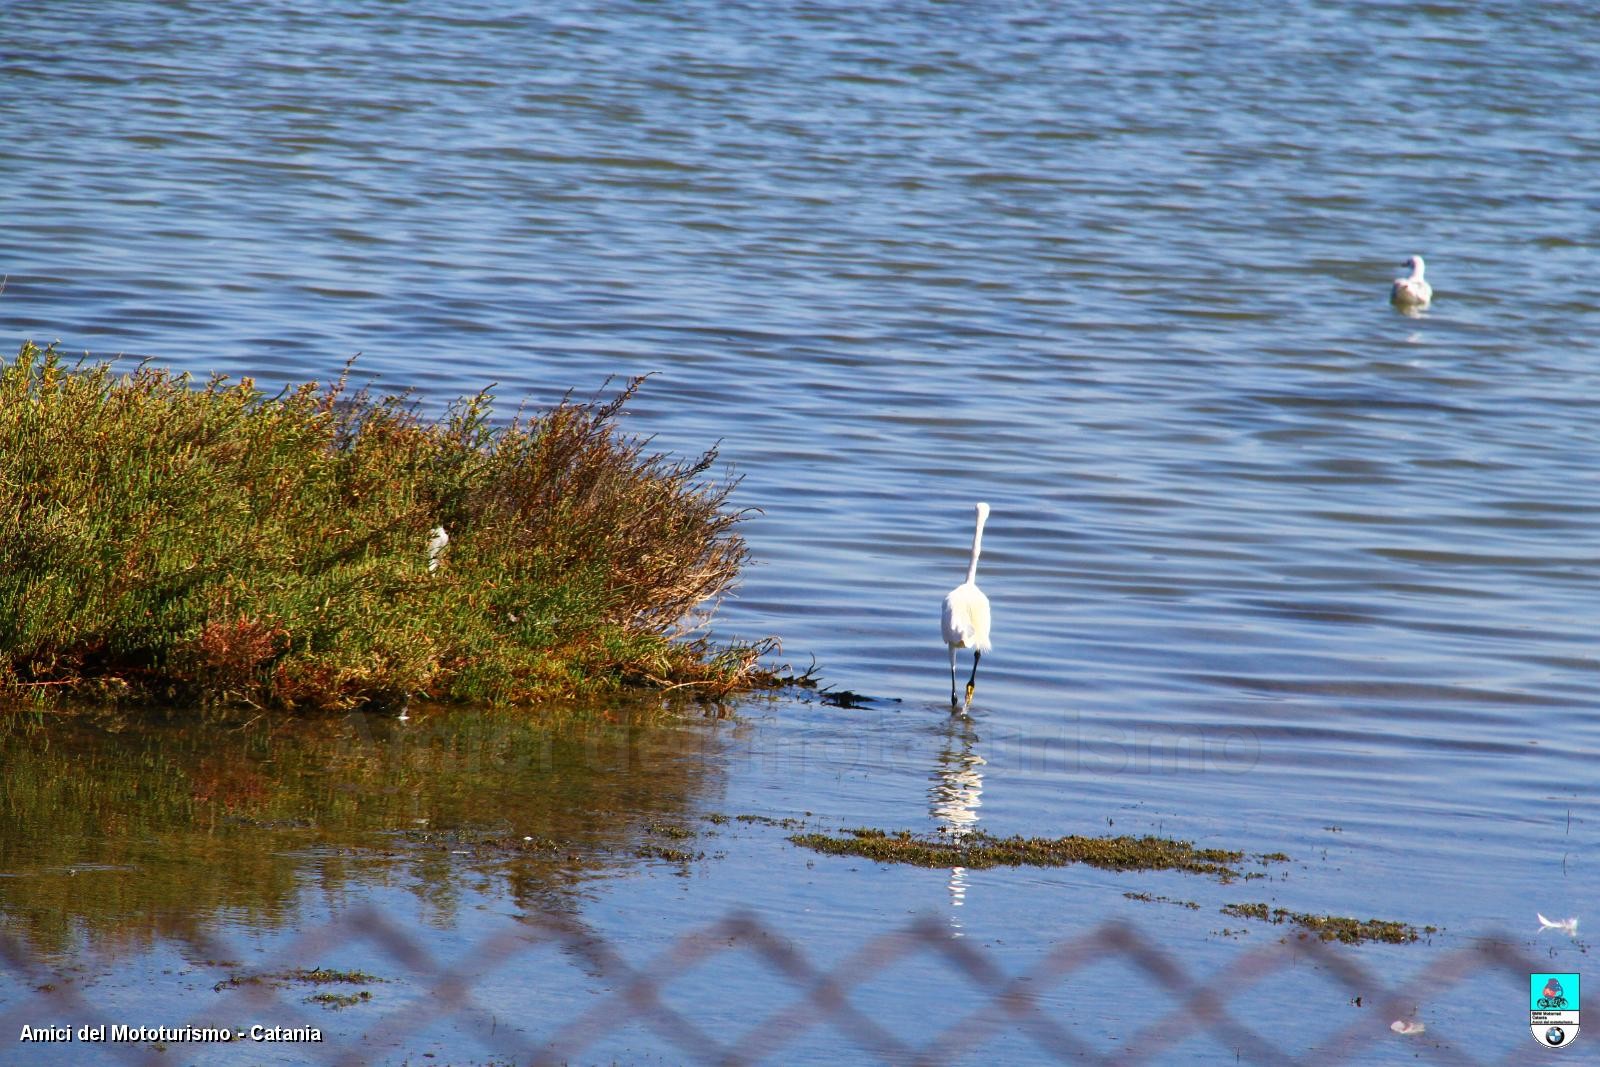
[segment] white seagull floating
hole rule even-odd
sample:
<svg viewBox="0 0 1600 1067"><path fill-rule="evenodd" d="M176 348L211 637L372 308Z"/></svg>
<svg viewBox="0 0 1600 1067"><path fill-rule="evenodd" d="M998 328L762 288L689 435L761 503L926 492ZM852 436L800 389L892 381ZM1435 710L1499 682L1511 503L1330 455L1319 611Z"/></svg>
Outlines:
<svg viewBox="0 0 1600 1067"><path fill-rule="evenodd" d="M956 649L963 647L974 650L974 664L966 688L966 705L970 706L975 686L976 673L981 656L991 649L990 634L991 622L990 605L986 596L976 585L975 578L980 554L983 529L990 510L988 503L980 502L975 505L976 525L966 580L945 596L943 604L941 621L943 638L949 649L951 676L951 707L958 706L956 691Z"/></svg>
<svg viewBox="0 0 1600 1067"><path fill-rule="evenodd" d="M1390 1029L1400 1035L1413 1035L1425 1032L1426 1028L1424 1023L1408 1020L1395 1020L1390 1025Z"/></svg>
<svg viewBox="0 0 1600 1067"><path fill-rule="evenodd" d="M1547 929L1555 929L1560 930L1575 938L1577 934L1578 919L1574 917L1559 921L1550 920L1541 913L1535 913L1541 925L1539 933Z"/></svg>
<svg viewBox="0 0 1600 1067"><path fill-rule="evenodd" d="M1413 255L1407 259L1403 265L1411 270L1409 276L1395 279L1391 291L1391 303L1403 311L1419 311L1428 307L1431 302L1432 292L1431 286L1424 278L1425 263L1421 255Z"/></svg>

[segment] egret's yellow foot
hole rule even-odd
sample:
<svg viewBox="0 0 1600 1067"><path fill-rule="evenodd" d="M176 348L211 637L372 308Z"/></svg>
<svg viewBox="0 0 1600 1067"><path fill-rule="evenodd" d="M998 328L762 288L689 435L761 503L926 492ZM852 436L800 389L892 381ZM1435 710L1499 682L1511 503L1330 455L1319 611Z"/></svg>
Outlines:
<svg viewBox="0 0 1600 1067"><path fill-rule="evenodd" d="M966 687L966 694L965 707L970 708L975 688L975 683L969 682Z"/></svg>

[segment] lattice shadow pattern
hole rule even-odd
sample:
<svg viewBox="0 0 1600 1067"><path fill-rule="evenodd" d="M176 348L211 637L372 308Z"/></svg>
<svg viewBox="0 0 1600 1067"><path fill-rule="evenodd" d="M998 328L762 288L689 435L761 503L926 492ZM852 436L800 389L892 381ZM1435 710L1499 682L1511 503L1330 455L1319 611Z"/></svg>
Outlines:
<svg viewBox="0 0 1600 1067"><path fill-rule="evenodd" d="M711 1064L782 1062L785 1050L808 1029L831 1026L866 1055L891 1064L950 1063L978 1050L1005 1030L1026 1035L1043 1061L1121 1065L1157 1062L1203 1030L1246 1062L1259 1064L1340 1063L1377 1042L1398 1040L1386 1024L1415 1010L1418 988L1437 999L1456 984L1483 973L1510 978L1520 987L1540 965L1500 937L1444 953L1396 989L1355 961L1347 949L1296 936L1247 952L1198 981L1174 957L1126 923L1110 922L1057 945L1025 972L1007 976L986 954L929 917L871 938L830 968L820 967L778 930L751 914L735 913L682 936L641 967L630 963L606 941L561 916L532 917L487 937L455 967L442 965L404 928L370 908L350 911L328 925L300 933L276 955L279 963L323 957L362 942L407 970L425 992L416 1002L375 1020L368 1018L320 1044L295 1046L296 1058L344 1067L368 1062L376 1049L395 1049L430 1024L451 1018L491 1055L520 1065L572 1063L623 1021L643 1024L685 1062ZM1306 962L1314 963L1335 983L1367 998L1361 1021L1317 1044L1314 1060L1301 1060L1235 1017L1229 1006L1266 978ZM553 1031L533 1038L513 1032L474 1000L474 985L517 957L552 946L596 976L608 992ZM1038 1002L1077 971L1107 960L1121 961L1166 997L1164 1015L1109 1054L1074 1035ZM850 992L914 954L932 955L953 978L962 978L984 996L979 1008L953 1020L920 1045L909 1044L851 1002ZM774 1000L785 1004L730 1043L715 1039L687 1013L665 1004L661 994L693 966L730 952L750 953L771 974ZM25 1024L46 1018L71 1026L105 1021L92 1000L69 983L49 985L47 970L20 943L0 933L0 965L36 992L0 1013L0 1039L10 1042ZM206 1021L249 1013L283 1023L341 1031L284 998L268 983L242 984L203 1009ZM1456 1067L1485 1063L1431 1028L1426 1040L1406 1041L1403 1053ZM199 1049L177 1045L175 1060L149 1045L96 1046L130 1064L166 1064L187 1060ZM190 944L200 959L230 959L229 946L201 936ZM1505 1062L1526 1060L1517 1050Z"/></svg>

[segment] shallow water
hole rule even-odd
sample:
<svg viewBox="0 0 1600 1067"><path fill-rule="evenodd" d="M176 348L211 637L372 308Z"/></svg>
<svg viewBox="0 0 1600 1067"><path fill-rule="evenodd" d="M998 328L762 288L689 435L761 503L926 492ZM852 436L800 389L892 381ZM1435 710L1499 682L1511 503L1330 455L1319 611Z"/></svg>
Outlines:
<svg viewBox="0 0 1600 1067"><path fill-rule="evenodd" d="M1595 14L1585 5L1293 4L1230 14L1183 4L838 7L691 3L576 6L534 17L489 4L373 7L52 4L9 10L0 49L9 148L0 158L0 335L276 383L328 376L359 351L358 369L436 406L495 381L506 407L603 390L608 376L652 373L628 424L681 454L721 441L757 563L716 621L721 634L782 636L789 658L878 701L856 710L785 698L667 727L672 753L630 759L607 806L556 828L587 859L570 909L638 959L737 904L757 907L822 960L931 909L1015 972L1072 933L1113 915L1143 923L1199 975L1279 930L1224 937L1216 907L1234 899L1439 925L1432 946L1356 949L1362 962L1397 976L1493 930L1511 930L1558 969L1582 970L1583 943L1534 932L1533 912L1581 914L1593 898L1600 683L1592 620L1600 599L1595 132L1584 105L1600 88ZM93 989L135 1023L167 1021L189 991L156 981L191 929L260 944L369 900L456 951L497 920L549 904L513 878L400 858L403 876L356 870L330 891L325 866L357 836L451 815L475 833L541 827L583 805L539 784L500 820L434 792L377 804L358 774L350 805L304 802L323 839L292 846L282 826L230 826L208 889L152 873L191 851L217 797L163 814L122 799L65 835L12 794L0 915L75 967L109 954ZM1153 832L1296 857L1287 877L1223 888L1189 878L1055 870L947 872L890 869L799 852L766 824L694 822L712 814L797 818L817 827L975 825L996 833ZM994 505L979 576L996 616L970 723L950 720L937 600L962 577L974 499ZM1516 992L1483 981L1424 1011L1431 1032L1507 1055L1525 1041ZM637 857L661 810L717 837L689 864ZM1416 320L1386 306L1388 283L1411 253L1426 255L1436 304ZM929 964L898 985L921 1013L950 995L947 972ZM658 1034L631 1031L594 1058L676 1059ZM76 897L39 884L88 863L120 889ZM87 744L112 766L135 758L122 728ZM1307 996L1343 1024L1357 1011L1326 982ZM1127 889L1201 902L1200 912L1124 900ZM810 1056L837 1056L846 1039L811 1034ZM327 1016L343 1034L365 1025L361 1007ZM1215 1041L1184 1053L1232 1062ZM136 855L112 845L142 824ZM70 781L70 762L31 780ZM661 759L679 769L657 796Z"/></svg>

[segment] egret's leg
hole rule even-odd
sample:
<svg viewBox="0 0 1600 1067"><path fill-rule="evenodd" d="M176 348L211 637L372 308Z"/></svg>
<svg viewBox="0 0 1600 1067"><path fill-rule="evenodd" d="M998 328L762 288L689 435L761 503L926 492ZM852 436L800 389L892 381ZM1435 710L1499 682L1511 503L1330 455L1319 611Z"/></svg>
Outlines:
<svg viewBox="0 0 1600 1067"><path fill-rule="evenodd" d="M956 647L953 645L948 645L949 653L951 677L951 703L952 707L957 707L956 682Z"/></svg>
<svg viewBox="0 0 1600 1067"><path fill-rule="evenodd" d="M974 665L966 687L966 704L969 708L975 688L975 680L979 662L981 659L981 652L974 651Z"/></svg>

